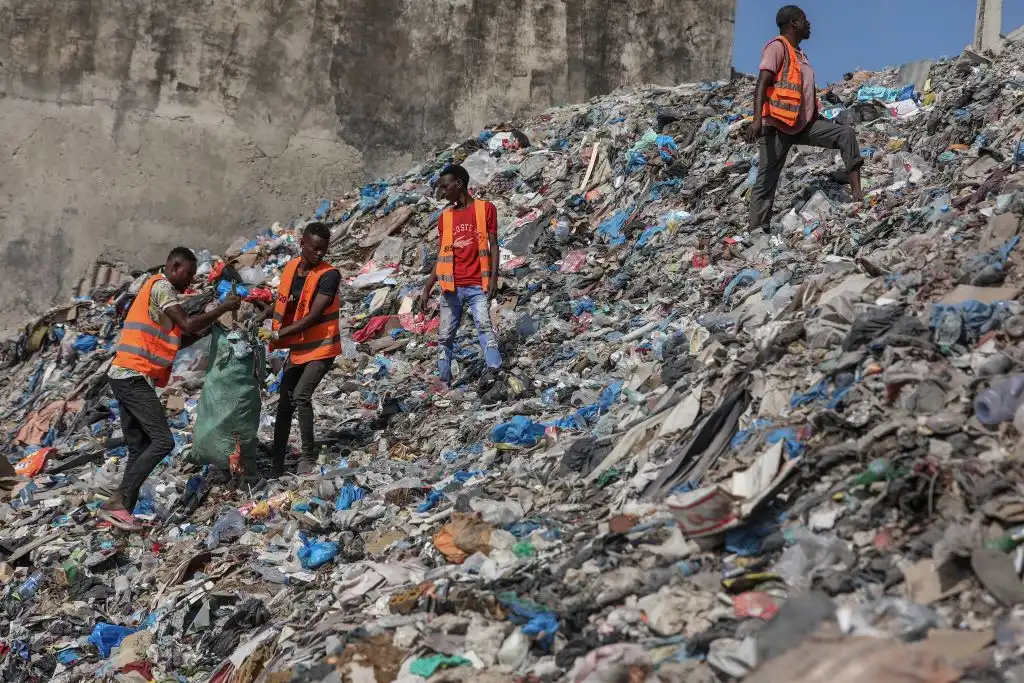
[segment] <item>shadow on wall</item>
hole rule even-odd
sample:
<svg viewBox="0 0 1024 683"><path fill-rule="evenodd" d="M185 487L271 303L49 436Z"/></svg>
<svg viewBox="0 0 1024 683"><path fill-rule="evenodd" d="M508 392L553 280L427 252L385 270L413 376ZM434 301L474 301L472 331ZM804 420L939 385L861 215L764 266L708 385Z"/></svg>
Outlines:
<svg viewBox="0 0 1024 683"><path fill-rule="evenodd" d="M157 263L178 243L221 250L236 236L290 217L323 196L340 194L355 184L409 162L416 155L496 121L600 94L630 82L674 84L688 79L729 77L735 0L245 0L102 0L6 0L0 8L0 159L0 210L2 214L0 300L9 326L67 297L85 270L105 251L140 267Z"/></svg>

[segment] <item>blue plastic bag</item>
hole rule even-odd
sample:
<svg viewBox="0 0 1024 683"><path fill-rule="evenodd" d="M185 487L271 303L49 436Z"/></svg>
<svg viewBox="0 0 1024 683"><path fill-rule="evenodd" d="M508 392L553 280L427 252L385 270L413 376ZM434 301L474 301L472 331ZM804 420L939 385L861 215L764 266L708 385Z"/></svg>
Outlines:
<svg viewBox="0 0 1024 683"><path fill-rule="evenodd" d="M331 206L331 202L327 199L323 199L314 214L314 219L319 221L326 217L330 210Z"/></svg>
<svg viewBox="0 0 1024 683"><path fill-rule="evenodd" d="M745 269L737 274L728 284L725 289L724 294L725 298L729 299L737 287L755 282L760 276L760 271L753 269Z"/></svg>
<svg viewBox="0 0 1024 683"><path fill-rule="evenodd" d="M113 624L105 623L100 623L96 624L87 641L96 647L100 653L104 658L109 657L113 648L119 646L126 636L136 633L137 629L129 628Z"/></svg>
<svg viewBox="0 0 1024 683"><path fill-rule="evenodd" d="M535 615L521 630L524 634L538 639L538 643L544 652L549 650L553 643L556 634L560 625L558 620L553 613L546 612Z"/></svg>
<svg viewBox="0 0 1024 683"><path fill-rule="evenodd" d="M524 416L514 416L510 421L496 426L492 433L492 440L496 443L507 443L522 446L534 446L545 434L545 425L533 421Z"/></svg>
<svg viewBox="0 0 1024 683"><path fill-rule="evenodd" d="M677 151L678 148L672 136L664 135L659 135L656 139L656 143L659 149L660 155L663 161L670 162L673 158L673 152Z"/></svg>
<svg viewBox="0 0 1024 683"><path fill-rule="evenodd" d="M79 353L88 353L94 351L98 345L98 341L97 336L85 334L78 334L72 345L73 349Z"/></svg>
<svg viewBox="0 0 1024 683"><path fill-rule="evenodd" d="M363 498L366 492L361 488L353 484L345 484L339 494L336 504L335 509L341 511L350 509L353 503Z"/></svg>
<svg viewBox="0 0 1024 683"><path fill-rule="evenodd" d="M230 294L234 293L243 298L247 297L251 293L248 286L241 284L235 284L222 279L217 286L217 296L218 300L223 302Z"/></svg>
<svg viewBox="0 0 1024 683"><path fill-rule="evenodd" d="M597 233L602 236L607 243L613 246L625 244L626 238L623 232L626 223L632 211L619 211L612 216L602 221L598 228Z"/></svg>
<svg viewBox="0 0 1024 683"><path fill-rule="evenodd" d="M338 544L333 542L327 542L311 541L304 533L299 536L304 546L297 551L297 556L301 563L303 569L316 569L327 563L332 562L337 554L338 550Z"/></svg>
<svg viewBox="0 0 1024 683"><path fill-rule="evenodd" d="M598 416L606 413L619 398L624 383L618 380L602 390L598 402L580 408L566 417L545 424L567 430L583 430Z"/></svg>
<svg viewBox="0 0 1024 683"><path fill-rule="evenodd" d="M508 613L508 619L514 623L522 625L521 631L526 635L538 638L538 643L543 650L548 650L553 643L555 635L559 629L559 623L554 613L544 606L521 599L513 592L500 593L498 599Z"/></svg>
<svg viewBox="0 0 1024 683"><path fill-rule="evenodd" d="M418 506L417 511L419 513L424 513L430 510L442 500L444 499L444 492L434 489L429 492L425 501Z"/></svg>

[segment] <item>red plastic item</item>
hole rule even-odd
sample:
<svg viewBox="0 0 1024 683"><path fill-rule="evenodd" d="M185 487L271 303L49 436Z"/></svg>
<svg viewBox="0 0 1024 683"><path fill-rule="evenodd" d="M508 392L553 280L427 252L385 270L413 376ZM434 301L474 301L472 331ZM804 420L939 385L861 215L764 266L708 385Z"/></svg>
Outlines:
<svg viewBox="0 0 1024 683"><path fill-rule="evenodd" d="M734 612L737 617L744 618L757 618L769 621L779 611L779 607L772 595L762 592L747 592L733 597Z"/></svg>
<svg viewBox="0 0 1024 683"><path fill-rule="evenodd" d="M213 282L219 278L223 272L226 264L222 261L218 261L212 265L211 271L208 277L208 282Z"/></svg>

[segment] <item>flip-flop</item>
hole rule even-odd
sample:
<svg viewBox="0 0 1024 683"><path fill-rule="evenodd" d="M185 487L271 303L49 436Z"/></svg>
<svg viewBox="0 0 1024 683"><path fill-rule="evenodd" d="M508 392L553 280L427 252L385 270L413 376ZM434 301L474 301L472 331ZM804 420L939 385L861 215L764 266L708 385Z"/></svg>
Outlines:
<svg viewBox="0 0 1024 683"><path fill-rule="evenodd" d="M131 514L125 510L119 511L115 511L107 510L101 507L97 511L97 516L120 529L126 531L138 531L143 530L141 526L135 524L132 520ZM119 516L118 512L123 513Z"/></svg>

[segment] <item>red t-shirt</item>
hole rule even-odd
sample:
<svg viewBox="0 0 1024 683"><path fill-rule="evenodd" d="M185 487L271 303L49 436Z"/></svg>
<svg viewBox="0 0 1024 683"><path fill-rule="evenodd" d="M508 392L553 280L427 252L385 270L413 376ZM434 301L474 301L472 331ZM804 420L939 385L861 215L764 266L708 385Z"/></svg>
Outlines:
<svg viewBox="0 0 1024 683"><path fill-rule="evenodd" d="M464 209L454 209L452 213L454 264L454 278L456 287L482 286L482 276L479 256L475 209L472 202ZM490 202L485 202L485 213L487 232L491 234L497 234L497 213L495 205ZM442 229L441 220L439 217L437 226L440 239ZM497 259L499 254L491 254L491 259Z"/></svg>

